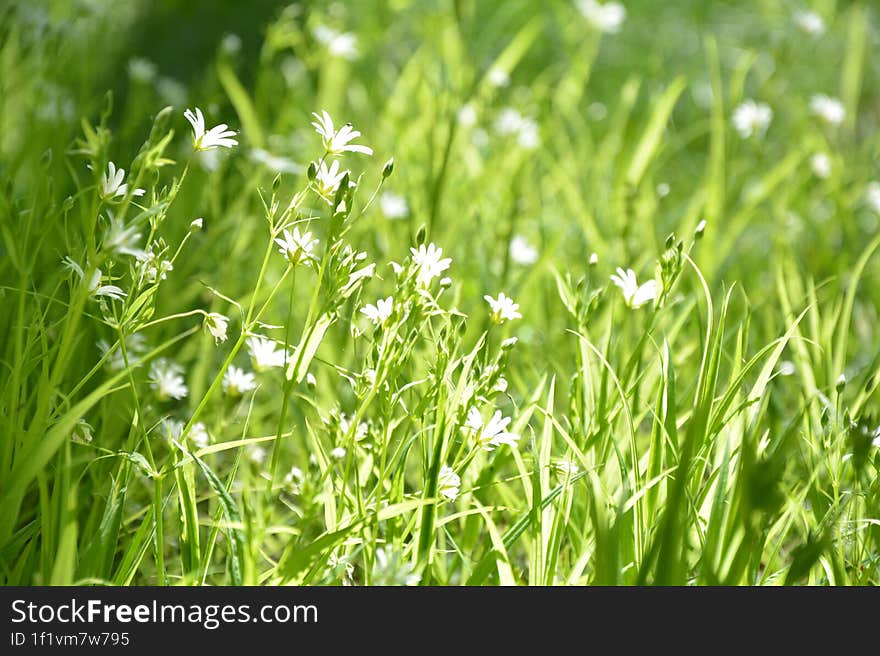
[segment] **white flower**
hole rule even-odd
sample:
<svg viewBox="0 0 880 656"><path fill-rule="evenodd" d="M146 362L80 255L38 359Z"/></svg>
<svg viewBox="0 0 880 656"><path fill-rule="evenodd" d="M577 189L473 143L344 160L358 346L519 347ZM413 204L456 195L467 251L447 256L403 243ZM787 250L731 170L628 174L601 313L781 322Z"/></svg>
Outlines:
<svg viewBox="0 0 880 656"><path fill-rule="evenodd" d="M167 418L163 418L159 423L158 427L160 435L170 440L175 441L180 440L185 426L184 422L179 420Z"/></svg>
<svg viewBox="0 0 880 656"><path fill-rule="evenodd" d="M804 32L812 36L821 36L825 31L825 23L820 15L812 11L803 11L795 14L794 19L795 25Z"/></svg>
<svg viewBox="0 0 880 656"><path fill-rule="evenodd" d="M390 296L385 299L378 299L375 305L369 304L362 308L361 312L367 316L376 326L383 326L391 315L393 311L393 297Z"/></svg>
<svg viewBox="0 0 880 656"><path fill-rule="evenodd" d="M222 342L227 339L227 332L228 318L222 314L216 313L210 313L205 316L204 325L206 329L214 338L216 343Z"/></svg>
<svg viewBox="0 0 880 656"><path fill-rule="evenodd" d="M332 459L340 460L345 457L346 453L346 449L341 447L336 447L330 451L330 455Z"/></svg>
<svg viewBox="0 0 880 656"><path fill-rule="evenodd" d="M874 439L872 441L872 446L880 448L880 427L879 427L874 431L873 435Z"/></svg>
<svg viewBox="0 0 880 656"><path fill-rule="evenodd" d="M417 586L421 578L420 574L414 572L412 564L404 559L398 551L387 552L384 548L376 548L372 580L372 584L376 586Z"/></svg>
<svg viewBox="0 0 880 656"><path fill-rule="evenodd" d="M417 279L419 284L424 287L427 287L435 277L439 276L442 272L448 269L451 263L451 258L442 258L443 249L430 242L427 247L423 243L419 246L418 250L414 248L410 249L413 261L418 268Z"/></svg>
<svg viewBox="0 0 880 656"><path fill-rule="evenodd" d="M507 72L500 68L491 68L487 74L487 79L490 84L495 87L506 87L509 83L509 76Z"/></svg>
<svg viewBox="0 0 880 656"><path fill-rule="evenodd" d="M286 353L283 349L277 349L276 343L272 340L262 336L255 335L249 337L247 341L247 345L249 353L253 361L254 367L257 371L264 371L271 368L284 366Z"/></svg>
<svg viewBox="0 0 880 656"><path fill-rule="evenodd" d="M120 371L126 367L126 358L123 354L122 348L114 348L116 344L112 344L105 339L101 339L96 343L102 355L107 357L105 366L114 371ZM138 333L128 335L125 339L126 353L130 365L134 355L139 355L146 351L146 341L142 333Z"/></svg>
<svg viewBox="0 0 880 656"><path fill-rule="evenodd" d="M292 233L286 229L283 230L283 238L276 238L275 242L279 247L279 251L286 259L290 264L295 265L302 263L306 263L314 258L312 251L315 246L318 242L318 239L312 239L312 233L308 232L300 233L297 227L294 227Z"/></svg>
<svg viewBox="0 0 880 656"><path fill-rule="evenodd" d="M108 211L107 215L109 226L104 236L102 243L102 250L117 254L131 256L141 260L147 257L147 253L138 247L137 243L140 239L142 235L138 230L136 225L126 226L123 220L117 217L112 213Z"/></svg>
<svg viewBox="0 0 880 656"><path fill-rule="evenodd" d="M515 235L510 242L509 252L511 259L516 263L522 265L529 265L535 263L539 256L538 251L530 245L528 241L520 235Z"/></svg>
<svg viewBox="0 0 880 656"><path fill-rule="evenodd" d="M636 309L655 299L658 292L656 280L652 279L641 285L638 285L634 271L631 269L624 270L619 267L616 269L617 273L610 276L613 283L621 289L625 301L628 307Z"/></svg>
<svg viewBox="0 0 880 656"><path fill-rule="evenodd" d="M157 66L151 61L144 58L135 57L129 60L128 65L128 71L130 76L137 81L144 83L148 83L153 81L157 74Z"/></svg>
<svg viewBox="0 0 880 656"><path fill-rule="evenodd" d="M457 115L458 122L465 127L471 127L476 124L478 118L476 109L472 104L468 103L461 107Z"/></svg>
<svg viewBox="0 0 880 656"><path fill-rule="evenodd" d="M284 483L290 487L293 494L300 494L305 477L304 474L300 468L293 466L284 478Z"/></svg>
<svg viewBox="0 0 880 656"><path fill-rule="evenodd" d="M261 446L255 446L250 450L249 455L250 460L254 463L259 466L263 464L266 458L267 454L266 449Z"/></svg>
<svg viewBox="0 0 880 656"><path fill-rule="evenodd" d="M337 131L331 118L327 112L322 110L321 116L313 112L316 121L311 123L322 138L324 147L327 153L331 155L337 155L347 151L372 155L373 151L369 146L348 143L362 134L354 129L350 123L346 123Z"/></svg>
<svg viewBox="0 0 880 656"><path fill-rule="evenodd" d="M477 444L485 450L490 451L503 444L514 447L521 437L517 434L506 431L511 419L502 417L501 411L496 411L490 420L484 424L480 411L475 407L470 407L465 426L471 430L475 437Z"/></svg>
<svg viewBox="0 0 880 656"><path fill-rule="evenodd" d="M235 131L227 130L228 126L225 124L221 124L214 127L207 131L205 129L205 121L201 110L197 106L194 113L188 109L183 113L185 117L190 123L193 130L193 143L195 150L199 151L206 150L210 150L219 147L224 147L229 148L238 144L237 140L233 139L236 135Z"/></svg>
<svg viewBox="0 0 880 656"><path fill-rule="evenodd" d="M872 210L880 215L880 182L876 181L870 181L866 187L865 196L866 201L871 210Z"/></svg>
<svg viewBox="0 0 880 656"><path fill-rule="evenodd" d="M155 361L151 366L149 376L149 383L156 393L157 397L162 401L172 399L179 400L185 398L189 392L182 375L183 369L178 364L162 359Z"/></svg>
<svg viewBox="0 0 880 656"><path fill-rule="evenodd" d="M541 145L540 135L538 123L534 120L525 116L521 122L517 134L517 141L520 146L527 150L533 150L537 148Z"/></svg>
<svg viewBox="0 0 880 656"><path fill-rule="evenodd" d="M203 448L209 445L209 434L204 423L198 422L191 426L188 436L191 441L199 448Z"/></svg>
<svg viewBox="0 0 880 656"><path fill-rule="evenodd" d="M153 284L167 278L167 273L173 270L173 265L171 261L167 260L163 260L159 258L151 257L145 268L144 274L148 283Z"/></svg>
<svg viewBox="0 0 880 656"><path fill-rule="evenodd" d="M102 198L107 200L125 196L128 191L128 184L124 183L125 173L124 169L117 169L113 161L109 161L107 172L102 174L101 178ZM142 196L146 193L144 189L137 188L132 193L133 196Z"/></svg>
<svg viewBox="0 0 880 656"><path fill-rule="evenodd" d="M790 376L796 373L796 366L790 361L786 361L779 362L778 374L782 376Z"/></svg>
<svg viewBox="0 0 880 656"><path fill-rule="evenodd" d="M655 190L659 198L663 198L667 196L670 192L670 186L667 182L658 183Z"/></svg>
<svg viewBox="0 0 880 656"><path fill-rule="evenodd" d="M340 433L343 437L347 436L352 427L353 417L342 414L339 417L339 425ZM359 422L354 431L354 435L353 436L355 441L361 441L367 436L368 430L368 425L364 422Z"/></svg>
<svg viewBox="0 0 880 656"><path fill-rule="evenodd" d="M704 219L700 220L695 228L695 236L699 237L703 235L707 226L707 221Z"/></svg>
<svg viewBox="0 0 880 656"><path fill-rule="evenodd" d="M103 275L101 269L95 269L89 282L88 289L90 296L94 298L105 297L117 300L121 300L125 298L126 294L122 289L115 285L100 285ZM71 258L67 255L62 261L64 266L75 273L81 280L84 279L84 270Z"/></svg>
<svg viewBox="0 0 880 656"><path fill-rule="evenodd" d="M387 219L397 219L406 217L409 213L409 208L405 198L397 194L385 191L380 198L380 209Z"/></svg>
<svg viewBox="0 0 880 656"><path fill-rule="evenodd" d="M813 155L810 160L810 166L815 176L824 179L830 178L832 164L828 155L820 152Z"/></svg>
<svg viewBox="0 0 880 656"><path fill-rule="evenodd" d="M500 112L495 122L495 130L499 133L505 135L516 133L522 124L523 118L519 111L511 107L507 107Z"/></svg>
<svg viewBox="0 0 880 656"><path fill-rule="evenodd" d="M599 260L598 254L596 252L592 252L590 256L588 261L590 266L594 266L598 264Z"/></svg>
<svg viewBox="0 0 880 656"><path fill-rule="evenodd" d="M845 109L840 100L823 94L816 94L810 100L810 108L812 112L828 124L837 125L841 123L845 116Z"/></svg>
<svg viewBox="0 0 880 656"><path fill-rule="evenodd" d="M349 172L348 170L340 170L339 162L334 160L328 169L326 162L321 162L314 179L315 190L326 200L332 203L333 198L341 182ZM349 179L349 186L354 186L355 182ZM340 207L338 211L343 211Z"/></svg>
<svg viewBox="0 0 880 656"><path fill-rule="evenodd" d="M500 292L497 299L485 294L484 298L490 307L490 317L493 322L497 324L501 324L508 320L512 320L522 318L522 316L518 310L519 306L512 298L508 297L502 292Z"/></svg>
<svg viewBox="0 0 880 656"><path fill-rule="evenodd" d="M246 372L242 369L232 365L226 371L223 378L222 383L223 390L231 396L238 397L252 390L256 387L256 382L254 374L250 372Z"/></svg>
<svg viewBox="0 0 880 656"><path fill-rule="evenodd" d="M493 387L493 390L499 393L503 393L507 391L508 385L508 381L503 377L499 377Z"/></svg>
<svg viewBox="0 0 880 656"><path fill-rule="evenodd" d="M602 32L611 33L617 33L620 29L626 17L626 9L622 4L615 2L610 2L603 4L595 0L578 0L577 5L580 12L586 19Z"/></svg>
<svg viewBox="0 0 880 656"><path fill-rule="evenodd" d="M571 460L565 459L559 459L554 462L553 466L555 470L561 477L568 478L575 476L580 470L579 466Z"/></svg>
<svg viewBox="0 0 880 656"><path fill-rule="evenodd" d="M193 231L201 230L204 226L204 218L197 218L190 223L190 230Z"/></svg>
<svg viewBox="0 0 880 656"><path fill-rule="evenodd" d="M221 48L228 53L232 54L240 51L242 44L241 37L233 33L229 33L224 35L221 41Z"/></svg>
<svg viewBox="0 0 880 656"><path fill-rule="evenodd" d="M327 47L329 53L335 56L338 56L348 60L353 60L357 58L359 54L356 36L352 33L341 33L333 29L323 25L318 25L313 30L313 34L317 40Z"/></svg>
<svg viewBox="0 0 880 656"><path fill-rule="evenodd" d="M457 497L459 493L461 484L461 479L450 466L444 465L439 472L438 481L438 493L449 500L454 501Z"/></svg>
<svg viewBox="0 0 880 656"><path fill-rule="evenodd" d="M735 128L742 138L749 138L755 135L760 136L764 134L772 119L773 113L771 108L766 103L759 103L750 99L745 101L736 108L733 114L733 123Z"/></svg>

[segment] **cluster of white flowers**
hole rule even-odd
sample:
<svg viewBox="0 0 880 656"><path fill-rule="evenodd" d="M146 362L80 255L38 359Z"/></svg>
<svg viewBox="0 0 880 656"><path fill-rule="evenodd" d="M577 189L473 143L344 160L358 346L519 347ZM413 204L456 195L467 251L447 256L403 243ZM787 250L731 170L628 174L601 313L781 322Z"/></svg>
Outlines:
<svg viewBox="0 0 880 656"><path fill-rule="evenodd" d="M184 399L188 394L188 389L183 377L183 368L178 364L165 359L156 360L151 366L149 374L149 383L160 401Z"/></svg>
<svg viewBox="0 0 880 656"><path fill-rule="evenodd" d="M619 32L626 18L626 10L624 6L617 2L613 2L601 3L596 0L578 0L577 6L581 14L592 24L602 32L609 33L615 33Z"/></svg>
<svg viewBox="0 0 880 656"><path fill-rule="evenodd" d="M521 435L507 431L507 427L512 419L508 417L503 417L501 411L496 410L491 418L484 422L481 411L476 407L471 407L468 412L465 427L471 431L477 444L485 450L490 451L504 444L515 447Z"/></svg>
<svg viewBox="0 0 880 656"><path fill-rule="evenodd" d="M641 285L638 284L634 271L630 269L623 270L622 268L618 267L615 274L610 275L611 280L621 291L627 306L633 309L637 309L656 298L658 294L658 286L656 280L652 279Z"/></svg>
<svg viewBox="0 0 880 656"><path fill-rule="evenodd" d="M735 128L742 138L750 138L753 136L763 136L767 129L772 119L773 113L771 108L766 103L758 103L750 98L739 105L735 110L733 114L733 123Z"/></svg>

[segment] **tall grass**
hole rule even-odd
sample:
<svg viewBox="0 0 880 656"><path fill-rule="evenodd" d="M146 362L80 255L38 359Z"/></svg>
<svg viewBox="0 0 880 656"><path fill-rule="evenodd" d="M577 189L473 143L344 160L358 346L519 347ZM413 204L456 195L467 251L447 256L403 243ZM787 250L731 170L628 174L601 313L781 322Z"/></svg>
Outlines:
<svg viewBox="0 0 880 656"><path fill-rule="evenodd" d="M421 584L425 585L784 584L874 585L880 582L878 258L877 117L876 18L867 3L816 3L827 30L807 35L792 16L803 8L783 1L721 4L629 2L620 33L601 32L572 3L380 2L293 5L273 13L262 32L221 38L214 52L180 70L156 65L135 48L149 3L17 3L0 13L0 410L0 581L5 584ZM199 152L182 112L195 107L238 132L236 147ZM333 153L309 124L324 108L340 126L350 120L374 153ZM771 123L744 139L732 119L737 107L752 97L773 108ZM619 266L656 286L642 305L609 280ZM845 115L837 125L809 109L817 93L840 98ZM452 264L429 273L419 262L434 244ZM108 163L125 170L126 190L106 193ZM200 29L199 18L180 13L157 30ZM334 161L349 172L333 186L320 173ZM276 359L255 352L255 336L272 340ZM520 306L492 313L500 291ZM295 227L300 246L282 246Z"/></svg>

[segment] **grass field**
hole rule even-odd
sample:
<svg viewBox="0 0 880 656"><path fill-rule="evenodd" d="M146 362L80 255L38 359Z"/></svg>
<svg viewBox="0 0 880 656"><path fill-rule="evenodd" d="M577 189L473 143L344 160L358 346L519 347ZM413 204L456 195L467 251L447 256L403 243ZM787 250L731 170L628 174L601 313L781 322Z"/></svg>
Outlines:
<svg viewBox="0 0 880 656"><path fill-rule="evenodd" d="M872 2L760 0L718 2L397 0L320 3L150 2L12 2L0 16L0 584L605 585L875 585L880 583L880 172L880 17Z"/></svg>

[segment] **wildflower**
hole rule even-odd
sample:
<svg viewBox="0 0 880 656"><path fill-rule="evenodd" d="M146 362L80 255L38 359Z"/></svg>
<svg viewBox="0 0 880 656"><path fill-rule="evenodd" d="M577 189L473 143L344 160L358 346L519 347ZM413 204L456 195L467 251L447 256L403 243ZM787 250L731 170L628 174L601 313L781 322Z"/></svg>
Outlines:
<svg viewBox="0 0 880 656"><path fill-rule="evenodd" d="M626 9L622 4L615 2L610 2L603 4L595 0L578 0L577 5L579 10L584 17L598 29L603 32L610 33L618 33L626 17Z"/></svg>
<svg viewBox="0 0 880 656"><path fill-rule="evenodd" d="M314 183L316 192L329 202L331 201L343 179L350 173L346 170L340 170L339 161L333 161L328 169L326 162L322 162L316 172ZM354 182L350 180L348 186L354 186Z"/></svg>
<svg viewBox="0 0 880 656"><path fill-rule="evenodd" d="M227 338L227 334L228 318L222 314L216 313L210 313L205 316L204 327L214 337L215 343L224 342Z"/></svg>
<svg viewBox="0 0 880 656"><path fill-rule="evenodd" d="M804 32L812 36L821 36L825 31L825 23L820 15L811 11L803 11L795 14L794 18L794 22L797 27Z"/></svg>
<svg viewBox="0 0 880 656"><path fill-rule="evenodd" d="M188 436L195 446L201 449L208 446L210 437L205 424L201 422L197 422L191 426Z"/></svg>
<svg viewBox="0 0 880 656"><path fill-rule="evenodd" d="M359 54L356 37L352 32L342 33L323 25L318 25L313 30L313 34L318 41L327 47L329 53L335 56L341 57L350 61L356 59Z"/></svg>
<svg viewBox="0 0 880 656"><path fill-rule="evenodd" d="M538 251L530 245L528 241L523 236L515 235L510 242L509 252L511 259L516 263L522 265L530 265L537 261L538 257Z"/></svg>
<svg viewBox="0 0 880 656"><path fill-rule="evenodd" d="M362 308L361 312L367 316L376 326L384 326L393 311L393 297L390 296L385 299L378 299L375 305L369 304Z"/></svg>
<svg viewBox="0 0 880 656"><path fill-rule="evenodd" d="M810 100L810 108L812 112L828 124L837 125L841 123L845 116L845 109L840 100L823 94L816 94Z"/></svg>
<svg viewBox="0 0 880 656"><path fill-rule="evenodd" d="M513 134L517 132L522 122L523 118L519 111L513 108L507 107L500 112L495 122L495 130L499 133L505 135Z"/></svg>
<svg viewBox="0 0 880 656"><path fill-rule="evenodd" d="M490 85L497 87L504 87L508 85L510 80L507 72L500 68L491 68L487 74L487 79Z"/></svg>
<svg viewBox="0 0 880 656"><path fill-rule="evenodd" d="M655 190L659 198L663 198L667 196L670 192L670 186L667 182L658 183Z"/></svg>
<svg viewBox="0 0 880 656"><path fill-rule="evenodd" d="M151 365L149 376L149 383L156 393L157 397L162 401L172 399L179 400L185 398L189 392L182 375L183 369L177 364L164 359L160 359Z"/></svg>
<svg viewBox="0 0 880 656"><path fill-rule="evenodd" d="M276 343L272 340L262 336L255 335L248 338L247 343L248 350L254 364L254 368L258 371L263 371L275 367L283 367L285 362L286 354L285 350L278 350Z"/></svg>
<svg viewBox="0 0 880 656"><path fill-rule="evenodd" d="M116 217L109 211L107 217L109 225L102 242L102 250L106 252L134 257L141 260L147 257L147 253L138 247L137 243L142 236L135 225L126 226L123 220Z"/></svg>
<svg viewBox="0 0 880 656"><path fill-rule="evenodd" d="M475 125L477 121L477 112L475 108L472 104L468 103L461 107L457 115L458 122L465 127L471 127Z"/></svg>
<svg viewBox="0 0 880 656"><path fill-rule="evenodd" d="M836 389L838 392L842 391L845 387L847 383L847 379L845 374L841 373L837 379L835 385Z"/></svg>
<svg viewBox="0 0 880 656"><path fill-rule="evenodd" d="M442 258L443 249L430 242L427 247L423 244L419 245L418 250L414 248L410 249L413 261L418 268L417 278L419 285L425 287L429 286L432 280L444 271L448 269L451 263L451 258Z"/></svg>
<svg viewBox="0 0 880 656"><path fill-rule="evenodd" d="M164 418L158 424L159 433L170 441L175 441L179 440L183 432L185 425L182 421L176 419Z"/></svg>
<svg viewBox="0 0 880 656"><path fill-rule="evenodd" d="M350 123L346 123L337 131L331 118L327 112L322 110L321 116L313 112L312 114L317 120L311 124L315 127L317 133L322 137L324 148L329 155L338 155L344 152L355 152L372 155L373 151L369 146L348 143L362 134L354 129Z"/></svg>
<svg viewBox="0 0 880 656"><path fill-rule="evenodd" d="M233 33L229 33L224 35L221 41L221 46L222 50L230 54L238 53L241 49L242 43L241 37Z"/></svg>
<svg viewBox="0 0 880 656"><path fill-rule="evenodd" d="M300 468L293 466L284 478L284 483L291 488L291 494L301 494L302 486L305 478L304 474Z"/></svg>
<svg viewBox="0 0 880 656"><path fill-rule="evenodd" d="M330 457L336 460L340 460L345 457L346 453L346 449L341 447L336 447L330 451Z"/></svg>
<svg viewBox="0 0 880 656"><path fill-rule="evenodd" d="M558 459L553 463L553 467L557 474L565 478L569 478L575 476L580 470L579 466L571 460L565 459Z"/></svg>
<svg viewBox="0 0 880 656"><path fill-rule="evenodd" d="M790 361L780 361L778 369L778 374L782 376L790 376L796 373L796 368L794 364Z"/></svg>
<svg viewBox="0 0 880 656"><path fill-rule="evenodd" d="M640 286L638 285L634 271L631 269L624 270L618 266L616 275L612 274L610 277L613 283L621 289L623 296L628 307L636 309L655 299L658 293L656 280L652 279L648 281Z"/></svg>
<svg viewBox="0 0 880 656"><path fill-rule="evenodd" d="M250 460L255 464L259 466L264 463L267 455L266 449L261 446L257 446L250 450L249 455Z"/></svg>
<svg viewBox="0 0 880 656"><path fill-rule="evenodd" d="M290 264L295 266L301 263L306 263L314 258L312 251L314 247L318 242L318 239L312 239L312 232L306 232L300 234L298 228L294 227L292 233L286 229L283 230L283 239L279 238L274 239L276 243L279 247L279 251L287 260Z"/></svg>
<svg viewBox="0 0 880 656"><path fill-rule="evenodd" d="M222 383L222 387L225 392L233 397L239 397L252 390L256 387L256 381L253 373L246 372L242 369L232 365L225 371Z"/></svg>
<svg viewBox="0 0 880 656"><path fill-rule="evenodd" d="M880 182L876 181L872 181L866 186L865 196L868 206L876 213L880 214Z"/></svg>
<svg viewBox="0 0 880 656"><path fill-rule="evenodd" d="M384 192L380 198L380 208L385 217L392 220L406 217L409 213L409 208L407 202L404 197L391 192Z"/></svg>
<svg viewBox="0 0 880 656"><path fill-rule="evenodd" d="M699 221L695 229L695 237L701 237L705 231L708 222L704 219Z"/></svg>
<svg viewBox="0 0 880 656"><path fill-rule="evenodd" d="M450 466L444 465L439 472L437 489L439 494L451 501L455 500L459 493L461 482L460 478Z"/></svg>
<svg viewBox="0 0 880 656"><path fill-rule="evenodd" d="M225 124L221 124L214 127L207 131L205 129L205 121L201 110L197 106L194 113L188 108L184 113L185 118L190 122L193 130L193 144L196 151L211 150L218 147L224 147L229 148L238 144L237 140L233 139L237 134L235 131L227 130L228 126Z"/></svg>
<svg viewBox="0 0 880 656"><path fill-rule="evenodd" d="M157 74L157 67L153 62L147 59L135 57L129 60L128 65L128 72L132 79L142 83L148 83L153 81Z"/></svg>
<svg viewBox="0 0 880 656"><path fill-rule="evenodd" d="M502 394L506 392L508 388L508 381L503 377L499 377L496 382L493 386L493 391L497 392Z"/></svg>
<svg viewBox="0 0 880 656"><path fill-rule="evenodd" d="M819 152L813 155L810 160L810 166L815 176L822 179L827 179L831 174L831 161L827 154Z"/></svg>
<svg viewBox="0 0 880 656"><path fill-rule="evenodd" d="M123 350L112 345L106 339L100 339L96 344L101 352L102 357L107 357L106 366L113 371L120 371L126 367L126 359L123 355ZM134 333L125 337L125 350L129 360L134 355L138 355L142 353L146 350L146 341L142 333Z"/></svg>
<svg viewBox="0 0 880 656"><path fill-rule="evenodd" d="M204 218L197 218L190 223L190 230L195 231L203 229L204 225Z"/></svg>
<svg viewBox="0 0 880 656"><path fill-rule="evenodd" d="M345 438L352 429L353 416L348 416L344 414L339 414L339 426L340 434ZM359 422L354 431L354 435L353 436L355 441L361 441L367 436L368 430L367 424L363 422Z"/></svg>
<svg viewBox="0 0 880 656"><path fill-rule="evenodd" d="M592 252L590 256L588 262L590 266L595 266L598 264L599 260L598 254L596 252Z"/></svg>
<svg viewBox="0 0 880 656"><path fill-rule="evenodd" d="M471 407L468 413L465 426L471 430L475 437L477 444L485 450L490 451L503 444L513 447L521 437L517 434L505 430L512 419L502 417L501 411L496 411L490 420L484 424L480 411L475 407Z"/></svg>
<svg viewBox="0 0 880 656"><path fill-rule="evenodd" d="M523 148L527 150L533 150L539 147L541 143L538 123L533 119L525 117L521 122L517 134L517 143Z"/></svg>
<svg viewBox="0 0 880 656"><path fill-rule="evenodd" d="M115 300L121 300L126 297L126 293L119 287L115 285L100 285L103 275L101 269L95 269L89 282L88 287L89 294L94 298L105 297ZM78 275L82 281L84 278L84 270L71 258L67 255L63 260L64 266Z"/></svg>
<svg viewBox="0 0 880 656"><path fill-rule="evenodd" d="M115 163L111 161L108 164L107 172L102 174L101 181L102 198L106 200L114 199L120 197L124 197L128 191L128 184L124 183L125 175L125 170L121 168L117 169ZM142 196L146 193L144 189L136 188L132 193L133 196Z"/></svg>
<svg viewBox="0 0 880 656"><path fill-rule="evenodd" d="M733 115L733 123L735 128L742 138L746 139L756 135L760 136L764 134L772 119L773 113L771 108L766 103L759 103L750 99L745 101L736 108Z"/></svg>
<svg viewBox="0 0 880 656"><path fill-rule="evenodd" d="M518 312L519 305L515 303L512 299L501 292L496 300L487 294L484 298L490 306L490 317L493 322L497 324L501 324L508 320L512 320L522 318L522 315Z"/></svg>
<svg viewBox="0 0 880 656"><path fill-rule="evenodd" d="M416 586L421 579L420 575L414 572L412 564L402 558L400 552L388 550L380 547L376 549L372 580L372 584L378 586Z"/></svg>

